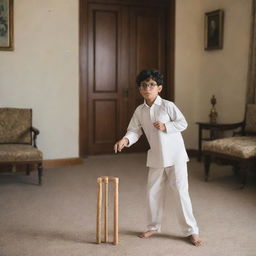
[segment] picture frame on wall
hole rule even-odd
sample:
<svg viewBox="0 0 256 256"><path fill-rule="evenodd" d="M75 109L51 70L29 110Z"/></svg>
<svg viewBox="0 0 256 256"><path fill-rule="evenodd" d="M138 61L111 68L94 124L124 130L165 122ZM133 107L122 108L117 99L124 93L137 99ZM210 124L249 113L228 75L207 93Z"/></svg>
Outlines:
<svg viewBox="0 0 256 256"><path fill-rule="evenodd" d="M205 13L205 41L204 39L205 47L204 45L205 50L209 50L222 49L223 47L223 27L224 15L224 11L219 9L220 10L217 10Z"/></svg>
<svg viewBox="0 0 256 256"><path fill-rule="evenodd" d="M13 42L13 0L0 0L0 50L3 51L11 51L14 49Z"/></svg>

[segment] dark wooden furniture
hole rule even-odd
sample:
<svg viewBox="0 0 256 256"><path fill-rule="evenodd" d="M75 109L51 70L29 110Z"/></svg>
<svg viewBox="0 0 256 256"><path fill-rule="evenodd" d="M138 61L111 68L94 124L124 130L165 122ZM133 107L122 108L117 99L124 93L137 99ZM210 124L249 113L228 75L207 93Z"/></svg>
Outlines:
<svg viewBox="0 0 256 256"><path fill-rule="evenodd" d="M205 171L205 181L208 181L210 168L210 164L212 160L216 159L226 163L234 166L234 171L242 174L241 187L242 188L246 185L247 179L247 173L251 168L256 166L256 104L248 104L246 108L246 112L245 119L243 122L232 124L227 124L223 126L219 126L218 128L226 130L232 129L241 128L239 132L234 132L233 137L218 139L211 141L205 142L203 146L203 151Z"/></svg>
<svg viewBox="0 0 256 256"><path fill-rule="evenodd" d="M222 132L224 131L237 129L238 128L244 125L244 122L235 123L231 124L220 124L216 123L216 124L204 122L196 122L196 123L198 126L198 161L201 161L202 157L202 142L216 139L220 137ZM203 130L208 130L209 132L209 137L203 137Z"/></svg>
<svg viewBox="0 0 256 256"><path fill-rule="evenodd" d="M38 171L38 180L40 186L42 184L43 164L42 166L43 157L42 152L37 149L36 139L40 131L32 126L32 109L5 108L0 108L0 166L6 166L11 165L14 173L16 170L16 166L26 165L27 169L27 175L29 175L32 167L36 166Z"/></svg>

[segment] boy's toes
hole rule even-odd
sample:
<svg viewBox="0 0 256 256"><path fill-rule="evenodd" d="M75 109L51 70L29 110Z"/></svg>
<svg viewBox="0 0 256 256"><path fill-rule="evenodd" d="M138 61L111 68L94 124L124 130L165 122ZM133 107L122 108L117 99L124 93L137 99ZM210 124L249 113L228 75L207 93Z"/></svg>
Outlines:
<svg viewBox="0 0 256 256"><path fill-rule="evenodd" d="M192 244L198 247L203 245L203 242L202 241L197 234L193 234L189 236L189 238Z"/></svg>
<svg viewBox="0 0 256 256"><path fill-rule="evenodd" d="M151 231L152 230L148 231L147 231L138 235L138 237L143 238L147 238L155 234L156 233L158 232L153 230Z"/></svg>

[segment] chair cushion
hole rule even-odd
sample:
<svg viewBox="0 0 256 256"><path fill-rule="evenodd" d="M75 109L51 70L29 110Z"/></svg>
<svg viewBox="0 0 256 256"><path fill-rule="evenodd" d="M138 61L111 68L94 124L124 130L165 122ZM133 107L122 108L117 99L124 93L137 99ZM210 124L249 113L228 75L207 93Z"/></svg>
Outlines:
<svg viewBox="0 0 256 256"><path fill-rule="evenodd" d="M32 110L30 109L7 108L0 108L0 143L11 143L20 144L18 143L25 144L32 144L32 137L31 130L30 130L32 126Z"/></svg>
<svg viewBox="0 0 256 256"><path fill-rule="evenodd" d="M246 122L245 131L247 132L251 132L256 133L256 104L249 104L247 105L246 114Z"/></svg>
<svg viewBox="0 0 256 256"><path fill-rule="evenodd" d="M12 144L7 145L3 144L0 144L0 163L2 162L6 162L25 161L42 161L42 152L30 145Z"/></svg>
<svg viewBox="0 0 256 256"><path fill-rule="evenodd" d="M218 139L211 141L205 142L203 146L203 150L213 152L220 153L228 155L248 159L246 158L256 157L256 137L252 136L242 136L240 137L233 137Z"/></svg>

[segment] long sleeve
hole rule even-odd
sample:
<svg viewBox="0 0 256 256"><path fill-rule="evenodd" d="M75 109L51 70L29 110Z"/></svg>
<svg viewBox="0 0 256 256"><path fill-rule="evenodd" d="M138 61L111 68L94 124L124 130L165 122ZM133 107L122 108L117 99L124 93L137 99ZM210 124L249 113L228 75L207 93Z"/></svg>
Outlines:
<svg viewBox="0 0 256 256"><path fill-rule="evenodd" d="M128 126L126 135L123 137L126 138L129 140L129 143L127 147L129 147L133 144L136 143L142 134L141 124L138 117L138 113L135 111L130 121L129 126Z"/></svg>
<svg viewBox="0 0 256 256"><path fill-rule="evenodd" d="M184 131L187 127L188 125L186 120L185 119L185 118L181 112L174 103L170 103L172 104L168 104L168 106L167 110L170 117L171 121L165 123L166 128L166 132L169 133L180 132Z"/></svg>

